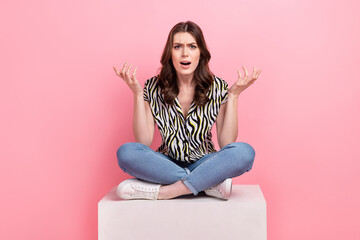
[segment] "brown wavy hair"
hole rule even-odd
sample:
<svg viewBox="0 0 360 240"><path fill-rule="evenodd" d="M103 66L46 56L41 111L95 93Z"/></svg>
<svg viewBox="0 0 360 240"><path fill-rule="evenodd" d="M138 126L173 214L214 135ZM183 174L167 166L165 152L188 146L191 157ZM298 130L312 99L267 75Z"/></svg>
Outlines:
<svg viewBox="0 0 360 240"><path fill-rule="evenodd" d="M179 32L188 32L194 37L200 50L200 56L199 63L194 73L194 79L196 84L194 96L195 105L204 106L209 100L207 93L214 80L213 79L213 75L209 68L208 62L209 63L211 56L210 52L208 50L202 31L198 25L191 21L181 22L175 25L171 30L168 36L166 44L162 54L161 61L162 67L158 79L158 83L166 103L172 105L174 104L174 100L177 96L179 92L177 81L177 74L172 62L172 52L174 35Z"/></svg>

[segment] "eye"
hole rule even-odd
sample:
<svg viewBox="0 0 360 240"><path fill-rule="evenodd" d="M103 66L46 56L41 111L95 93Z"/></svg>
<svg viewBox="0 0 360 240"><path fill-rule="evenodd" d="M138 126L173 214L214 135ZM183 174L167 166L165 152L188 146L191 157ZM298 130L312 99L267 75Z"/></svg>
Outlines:
<svg viewBox="0 0 360 240"><path fill-rule="evenodd" d="M194 45L190 45L191 50L192 49L196 49L196 46Z"/></svg>
<svg viewBox="0 0 360 240"><path fill-rule="evenodd" d="M179 49L181 47L179 45L175 45L174 48L175 49Z"/></svg>

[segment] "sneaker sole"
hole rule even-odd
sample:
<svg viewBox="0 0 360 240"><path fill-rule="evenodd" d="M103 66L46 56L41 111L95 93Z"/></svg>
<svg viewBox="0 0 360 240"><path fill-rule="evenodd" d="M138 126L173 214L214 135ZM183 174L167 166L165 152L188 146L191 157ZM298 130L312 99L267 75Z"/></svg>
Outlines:
<svg viewBox="0 0 360 240"><path fill-rule="evenodd" d="M223 196L227 199L229 199L230 198L232 190L232 178L227 178L224 183L225 185L226 195Z"/></svg>

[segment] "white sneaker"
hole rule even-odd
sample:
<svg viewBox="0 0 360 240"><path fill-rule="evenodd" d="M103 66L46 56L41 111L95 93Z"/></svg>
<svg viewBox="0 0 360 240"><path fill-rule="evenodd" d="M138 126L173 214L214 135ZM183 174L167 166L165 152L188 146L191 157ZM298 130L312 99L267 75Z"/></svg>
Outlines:
<svg viewBox="0 0 360 240"><path fill-rule="evenodd" d="M142 199L157 200L159 191L161 185L148 182L134 178L132 178L124 181L119 184L117 188L116 193L120 198L128 200L133 199Z"/></svg>
<svg viewBox="0 0 360 240"><path fill-rule="evenodd" d="M204 191L207 195L222 199L228 200L230 197L232 189L232 178L227 178L222 182L208 189L204 190Z"/></svg>

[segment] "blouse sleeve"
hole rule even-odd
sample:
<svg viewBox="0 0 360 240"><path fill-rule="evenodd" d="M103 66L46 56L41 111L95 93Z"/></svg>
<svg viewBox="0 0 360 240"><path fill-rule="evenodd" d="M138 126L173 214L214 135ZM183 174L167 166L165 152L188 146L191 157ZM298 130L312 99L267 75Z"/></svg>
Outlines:
<svg viewBox="0 0 360 240"><path fill-rule="evenodd" d="M221 104L223 104L227 102L228 96L228 85L226 81L221 79L220 90L221 100Z"/></svg>
<svg viewBox="0 0 360 240"><path fill-rule="evenodd" d="M150 101L148 93L148 87L150 79L146 80L146 81L144 85L143 94L144 100L150 102Z"/></svg>

